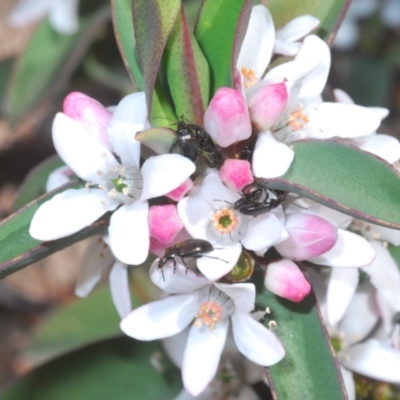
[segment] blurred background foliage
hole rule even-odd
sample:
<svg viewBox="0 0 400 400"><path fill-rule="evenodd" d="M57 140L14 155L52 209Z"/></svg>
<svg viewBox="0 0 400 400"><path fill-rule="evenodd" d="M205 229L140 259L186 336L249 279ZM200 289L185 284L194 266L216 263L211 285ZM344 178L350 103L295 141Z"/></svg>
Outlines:
<svg viewBox="0 0 400 400"><path fill-rule="evenodd" d="M8 26L7 16L18 0L1 0L0 5L0 217L4 218L12 212L18 188L33 167L54 153L51 137L51 126L55 113L61 110L64 97L71 91L82 91L107 106L114 105L125 95L134 90L116 44L108 0L80 0L80 31L74 35L62 36L53 30L46 19L18 29ZM70 349L76 349L94 340L101 340L119 335L118 318L112 305L109 292L104 289L84 300L76 300L73 292L80 258L87 244L87 240L71 247L0 281L0 390L4 389L35 364ZM382 11L388 1L378 1L372 12L352 20L358 36L351 46L334 46L332 52L332 67L325 95L330 98L335 87L347 92L359 105L387 107L391 112L378 131L400 137L400 23L389 25L382 16ZM199 1L192 0L184 2L190 23L194 24ZM139 289L145 273L135 271L136 277L132 282ZM99 318L88 318L94 309L105 311L99 326ZM149 295L142 289L134 291L146 301Z"/></svg>

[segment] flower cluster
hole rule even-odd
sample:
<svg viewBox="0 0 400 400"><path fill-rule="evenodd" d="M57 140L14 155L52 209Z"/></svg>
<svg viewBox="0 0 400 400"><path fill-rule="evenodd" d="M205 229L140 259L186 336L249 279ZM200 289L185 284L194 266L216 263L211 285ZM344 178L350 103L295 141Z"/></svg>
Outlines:
<svg viewBox="0 0 400 400"><path fill-rule="evenodd" d="M281 176L289 169L294 157L291 141L308 138L327 139L338 137L395 164L400 158L400 144L396 139L375 133L387 111L356 106L344 92L335 91L336 101L326 103L321 96L330 69L330 51L326 44L310 32L317 27L319 21L309 16L298 17L276 32L268 8L260 5L253 8L248 28L237 62L236 88L219 87L204 114L204 128L180 121L176 134L178 144L171 153L140 157L141 145L134 135L150 128L144 93L136 93L125 97L112 112L94 100L80 93L71 93L64 102L64 112L57 114L53 124L53 140L58 153L68 167L54 172L49 181L49 190L68 181L69 169L86 183L84 187L61 192L40 207L31 223L31 236L41 240L52 240L70 235L91 224L108 211L112 212L107 235L93 243L84 261L77 291L81 295L86 295L98 280L102 269L111 264L110 282L114 300L122 318L121 329L130 336L142 340L163 339L167 350L182 369L184 386L191 396L197 396L205 390L215 377L228 346L259 366L273 365L284 357L285 350L274 332L262 324L255 305L254 258L263 269L265 287L277 295L298 303L311 291L310 281L319 293L321 306L334 335L342 329L364 285L358 285L360 268L368 275L369 296L379 296L381 308L359 339L365 338L380 318L382 322L382 335L373 339L374 352L390 352L392 365L399 365L399 328L393 324L393 315L400 310L400 273L385 246L386 242L396 243L399 234L395 231L364 224L347 215L281 190L267 189L268 179ZM150 267L150 280L164 292L163 298L130 311L127 265L142 265L150 251L160 258ZM349 340L343 363L345 367L360 372L357 347ZM318 269L310 269L305 276L298 263L306 260L315 265L331 267L327 290ZM276 53L292 57L291 61L269 69L270 58ZM186 152L185 139L178 129L183 129L197 147L195 152ZM203 158L208 167L204 173L196 170L197 158Z"/></svg>

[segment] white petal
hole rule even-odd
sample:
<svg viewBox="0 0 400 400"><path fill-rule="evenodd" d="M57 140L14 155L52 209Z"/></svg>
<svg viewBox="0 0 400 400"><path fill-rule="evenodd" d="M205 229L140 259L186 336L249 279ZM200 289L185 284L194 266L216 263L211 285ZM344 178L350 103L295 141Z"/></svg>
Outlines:
<svg viewBox="0 0 400 400"><path fill-rule="evenodd" d="M340 89L334 89L333 92L336 102L347 104L355 104L352 98L344 91Z"/></svg>
<svg viewBox="0 0 400 400"><path fill-rule="evenodd" d="M174 335L186 328L191 322L195 316L198 310L198 292L187 294L173 295L161 300L150 303L140 307L134 310L121 322L120 326L123 332L129 336L137 339L146 341L158 339Z"/></svg>
<svg viewBox="0 0 400 400"><path fill-rule="evenodd" d="M274 43L273 51L276 55L277 54L288 56L295 56L298 52L301 46L301 44L296 42L294 43L284 41L276 39Z"/></svg>
<svg viewBox="0 0 400 400"><path fill-rule="evenodd" d="M180 369L182 369L183 360L184 352L186 345L188 334L191 326L189 326L183 330L175 335L170 336L165 338L161 340L162 345L167 354L173 363Z"/></svg>
<svg viewBox="0 0 400 400"><path fill-rule="evenodd" d="M90 292L98 281L100 280L102 272L104 268L111 265L114 261L114 257L105 242L99 237L95 237L86 248L81 260L78 279L75 290L75 294L80 297L86 297Z"/></svg>
<svg viewBox="0 0 400 400"><path fill-rule="evenodd" d="M7 17L7 21L11 26L16 28L25 26L37 20L42 18L46 15L48 11L51 6L52 0L19 0L16 4Z"/></svg>
<svg viewBox="0 0 400 400"><path fill-rule="evenodd" d="M344 51L349 50L356 46L359 39L359 32L355 19L345 18L342 23L336 35L332 46L337 49Z"/></svg>
<svg viewBox="0 0 400 400"><path fill-rule="evenodd" d="M328 286L327 297L327 313L330 325L334 326L343 316L354 294L357 287L359 275L358 269L354 268L332 268L331 274Z"/></svg>
<svg viewBox="0 0 400 400"><path fill-rule="evenodd" d="M52 26L58 33L66 35L73 34L77 32L79 28L78 9L79 5L78 0L54 0L49 14L49 20Z"/></svg>
<svg viewBox="0 0 400 400"><path fill-rule="evenodd" d="M58 168L51 172L46 183L46 192L48 192L57 188L69 182L70 180L69 176L73 174L73 172L70 168L69 166L63 166Z"/></svg>
<svg viewBox="0 0 400 400"><path fill-rule="evenodd" d="M56 195L50 200L41 205L33 217L30 228L30 235L36 239L45 241L49 240L53 240L68 236L88 226L102 216L105 212L114 209L111 206L107 208L101 202L104 196L98 191L90 191L85 188L80 189L69 189Z"/></svg>
<svg viewBox="0 0 400 400"><path fill-rule="evenodd" d="M314 106L309 116L312 124L311 130L307 130L309 137L321 138L325 139L335 137L349 138L367 135L373 133L379 126L381 121L377 113L365 107L355 105L339 103L331 103L325 102L318 105Z"/></svg>
<svg viewBox="0 0 400 400"><path fill-rule="evenodd" d="M109 168L116 167L119 165L112 153L91 135L76 121L62 113L57 113L52 125L52 133L54 145L61 159L81 178L86 181L95 182L99 181L98 171L107 172Z"/></svg>
<svg viewBox="0 0 400 400"><path fill-rule="evenodd" d="M353 378L353 374L349 371L341 366L341 371L343 379L346 389L348 397L348 400L356 400L356 394L355 383Z"/></svg>
<svg viewBox="0 0 400 400"><path fill-rule="evenodd" d="M252 164L254 175L261 178L273 178L278 177L286 173L292 163L294 156L294 152L285 144L277 141L273 136L269 130L258 135L258 137L253 155Z"/></svg>
<svg viewBox="0 0 400 400"><path fill-rule="evenodd" d="M238 309L244 313L248 313L254 309L255 305L255 300L256 292L254 284L250 283L225 284L221 283L215 283L214 285L219 289L228 295L233 301Z"/></svg>
<svg viewBox="0 0 400 400"><path fill-rule="evenodd" d="M362 235L366 238L372 240L374 239L382 241L386 241L396 246L400 246L400 230L393 229L373 224L365 222L366 221L356 220L354 223L354 230L362 232Z"/></svg>
<svg viewBox="0 0 400 400"><path fill-rule="evenodd" d="M150 278L154 284L155 284L161 289L169 293L189 293L201 288L210 283L208 280L191 270L186 268L181 262L177 262L175 268L172 261L169 261L162 269L158 269L158 262L153 263L150 269Z"/></svg>
<svg viewBox="0 0 400 400"><path fill-rule="evenodd" d="M270 61L275 37L275 30L271 14L265 6L261 5L253 6L248 27L239 55L236 66L239 71L244 67L249 69L253 68L260 79L266 69Z"/></svg>
<svg viewBox="0 0 400 400"><path fill-rule="evenodd" d="M163 154L165 155L154 156L147 159L143 165L141 171L143 178L143 189L141 199L147 199L157 197L167 193L173 190L185 182L195 170L195 164L187 158L177 154Z"/></svg>
<svg viewBox="0 0 400 400"><path fill-rule="evenodd" d="M370 264L375 257L375 251L369 242L359 235L342 229L338 229L337 234L337 241L331 250L318 257L316 257L308 260L314 263L334 267L362 267Z"/></svg>
<svg viewBox="0 0 400 400"><path fill-rule="evenodd" d="M209 204L202 200L199 196L195 195L191 195L182 199L178 204L177 210L178 214L182 221L185 228L191 236L195 238L207 240L207 229L212 210Z"/></svg>
<svg viewBox="0 0 400 400"><path fill-rule="evenodd" d="M111 293L114 304L121 318L126 317L132 310L130 293L129 288L128 269L127 265L117 260L114 264L110 272L109 276Z"/></svg>
<svg viewBox="0 0 400 400"><path fill-rule="evenodd" d="M249 222L247 231L242 241L243 246L248 249L258 252L259 251L264 250L285 240L288 238L288 234L284 226L274 213L276 212L270 212L258 216Z"/></svg>
<svg viewBox="0 0 400 400"><path fill-rule="evenodd" d="M398 267L389 252L380 242L372 241L371 243L376 253L376 257L371 264L363 268L363 271L370 275L372 283L395 311L400 311L400 272Z"/></svg>
<svg viewBox="0 0 400 400"><path fill-rule="evenodd" d="M269 366L277 363L284 357L285 351L279 339L268 329L260 323L254 320L251 316L236 309L231 318L234 338L239 351L249 359L257 364L264 366Z"/></svg>
<svg viewBox="0 0 400 400"><path fill-rule="evenodd" d="M382 134L377 135L371 135L365 138L364 143L358 146L360 148L364 150L372 153L382 158L390 163L394 163L400 159L400 143L398 139L394 137L388 135Z"/></svg>
<svg viewBox="0 0 400 400"><path fill-rule="evenodd" d="M291 42L297 41L302 38L313 30L319 26L320 22L318 19L310 15L303 15L293 19L289 22L283 27L276 31L276 38L280 40Z"/></svg>
<svg viewBox="0 0 400 400"><path fill-rule="evenodd" d="M230 246L218 247L214 247L214 251L209 252L202 257L197 260L197 267L208 280L214 281L229 273L236 264L240 256L242 249L241 243L236 243Z"/></svg>
<svg viewBox="0 0 400 400"><path fill-rule="evenodd" d="M371 331L378 321L378 317L375 302L375 291L370 283L367 281L361 284L360 284L350 303L346 312L339 324L339 332L343 337L346 344L349 345L363 340Z"/></svg>
<svg viewBox="0 0 400 400"><path fill-rule="evenodd" d="M113 252L118 259L127 264L138 265L144 262L147 258L150 244L148 221L148 202L137 201L130 205L124 205L114 212L110 220L109 230L110 246Z"/></svg>
<svg viewBox="0 0 400 400"><path fill-rule="evenodd" d="M342 363L349 369L360 374L379 380L396 384L400 384L400 352L374 339L370 339L365 342L351 347L343 351Z"/></svg>
<svg viewBox="0 0 400 400"><path fill-rule="evenodd" d="M383 6L382 8L381 15L382 20L384 24L385 25L394 29L398 29L400 25L400 4L398 0L388 0Z"/></svg>
<svg viewBox="0 0 400 400"><path fill-rule="evenodd" d="M185 387L192 395L196 396L202 392L214 377L217 371L222 351L225 344L226 338L228 332L229 320L222 320L217 323L215 330L211 331L206 326L198 327L194 326L190 329L183 362L182 373L183 382Z"/></svg>
<svg viewBox="0 0 400 400"><path fill-rule="evenodd" d="M132 165L139 169L140 149L140 143L135 138L136 132L144 130L147 125L147 110L145 96L144 92L138 92L129 95L123 98L118 105L114 113L108 129L108 133L109 139L116 153L120 158L123 164Z"/></svg>

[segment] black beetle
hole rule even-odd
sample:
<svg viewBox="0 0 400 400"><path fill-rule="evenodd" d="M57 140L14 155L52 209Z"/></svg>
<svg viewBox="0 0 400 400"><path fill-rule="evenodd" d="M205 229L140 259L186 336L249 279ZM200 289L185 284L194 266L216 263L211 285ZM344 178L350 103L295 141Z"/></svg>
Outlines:
<svg viewBox="0 0 400 400"><path fill-rule="evenodd" d="M241 214L255 216L263 214L268 212L282 204L285 200L288 194L288 191L268 189L266 185L267 181L259 178L256 178L255 182L245 187L242 192L242 198L236 201L233 205L233 209L238 210ZM270 191L274 194L276 198L271 198Z"/></svg>
<svg viewBox="0 0 400 400"><path fill-rule="evenodd" d="M177 143L180 153L181 154L195 163L199 155L203 155L209 167L214 168L220 167L223 163L221 152L220 148L215 144L207 132L201 127L197 125L185 123L184 121L178 121L177 134L178 136Z"/></svg>

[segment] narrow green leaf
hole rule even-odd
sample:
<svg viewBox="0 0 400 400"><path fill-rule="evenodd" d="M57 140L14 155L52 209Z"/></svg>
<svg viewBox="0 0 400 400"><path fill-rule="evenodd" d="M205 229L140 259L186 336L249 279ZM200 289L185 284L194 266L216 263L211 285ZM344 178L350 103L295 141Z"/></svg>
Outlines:
<svg viewBox="0 0 400 400"><path fill-rule="evenodd" d="M167 1L157 0L133 0L133 19L135 36L140 65L144 75L144 85L146 94L148 109L151 109L153 91L155 84L163 52L168 38L173 28L175 21L180 9L180 0L171 0Z"/></svg>
<svg viewBox="0 0 400 400"><path fill-rule="evenodd" d="M135 137L139 142L145 145L154 151L158 154L164 154L168 153L173 145L177 140L177 133L169 128L164 128L151 128L145 131L138 132Z"/></svg>
<svg viewBox="0 0 400 400"><path fill-rule="evenodd" d="M102 288L95 290L87 297L83 299L78 298L72 302L55 310L47 317L36 326L32 336L29 341L27 348L23 354L23 358L37 365L66 353L94 342L116 336L123 335L119 326L120 318L112 301L110 290L107 286ZM134 308L139 306L139 301L132 297L132 304Z"/></svg>
<svg viewBox="0 0 400 400"><path fill-rule="evenodd" d="M209 98L209 70L207 62L191 32L188 27L186 19L182 7L166 46L163 58L163 66L165 70L172 98L175 106L176 114L191 122L199 125L203 125L203 114Z"/></svg>
<svg viewBox="0 0 400 400"><path fill-rule="evenodd" d="M50 199L56 194L70 188L78 188L82 186L81 181L71 181L71 182L51 192L47 193L38 199L33 201L10 216L0 223L0 241L1 245L0 262L0 279L5 277L14 272L46 257L87 237L94 235L103 233L109 222L109 213L107 213L100 219L90 226L72 235L65 238L49 242L43 242L32 238L29 233L30 224L34 214L41 204Z"/></svg>
<svg viewBox="0 0 400 400"><path fill-rule="evenodd" d="M15 123L43 99L55 94L62 88L66 80L75 68L98 31L109 19L109 7L102 7L91 15L80 21L80 29L75 35L62 35L54 31L46 18L40 25L34 34L26 51L17 63L8 88L8 102L10 106L10 122Z"/></svg>
<svg viewBox="0 0 400 400"><path fill-rule="evenodd" d="M41 196L46 193L46 184L50 173L61 166L65 165L58 155L53 155L38 165L33 169L30 172L24 180L19 189L17 197L14 202L13 207L14 209L18 209L22 207L31 201Z"/></svg>
<svg viewBox="0 0 400 400"><path fill-rule="evenodd" d="M162 399L166 400L175 399L181 388L181 380L179 372L165 354L159 342L138 342L126 337L111 339L97 343L54 360L34 370L20 380L16 385L5 391L2 395L2 400L20 400L24 399L35 400L87 400L91 399L102 400L116 399L121 400L130 400L134 399L147 400Z"/></svg>
<svg viewBox="0 0 400 400"><path fill-rule="evenodd" d="M151 114L151 125L154 127L162 127L169 126L178 120L177 119L176 115L171 106L172 100L170 100L166 93L166 91L159 78L156 81L155 87L153 92Z"/></svg>
<svg viewBox="0 0 400 400"><path fill-rule="evenodd" d="M209 64L211 75L211 80L210 95L213 96L217 89L222 86L233 87L233 74L232 65L235 65L239 47L243 38L250 14L249 10L254 2L247 0L203 0L202 5L194 33L199 45Z"/></svg>
<svg viewBox="0 0 400 400"><path fill-rule="evenodd" d="M305 140L290 143L290 147L294 150L295 156L291 166L284 176L269 180L268 187L293 192L357 218L380 225L400 230L400 209L399 205L400 193L400 174L393 166L370 153L365 152L353 146L334 140Z"/></svg>
<svg viewBox="0 0 400 400"><path fill-rule="evenodd" d="M277 324L272 330L278 336L286 350L286 354L282 361L268 369L267 375L271 390L275 399L339 400L347 397L339 366L327 332L313 294L308 295L301 303L295 303L279 297L265 289L257 298L257 306L270 310L269 318Z"/></svg>
<svg viewBox="0 0 400 400"><path fill-rule="evenodd" d="M132 0L111 0L112 17L116 40L124 63L130 77L139 91L144 91L144 82L143 73L139 63L135 39L132 12Z"/></svg>
<svg viewBox="0 0 400 400"><path fill-rule="evenodd" d="M267 6L272 15L276 29L279 29L292 19L299 16L308 14L318 18L321 22L319 29L317 31L317 35L330 44L332 43L335 34L344 16L345 12L349 5L351 0L327 0L323 1L309 0L295 1L297 0L269 0Z"/></svg>

